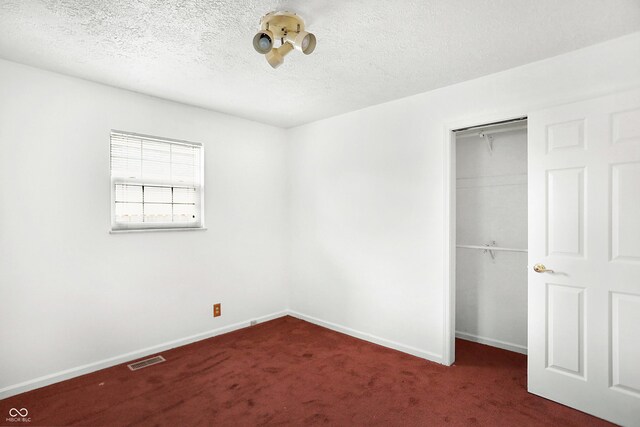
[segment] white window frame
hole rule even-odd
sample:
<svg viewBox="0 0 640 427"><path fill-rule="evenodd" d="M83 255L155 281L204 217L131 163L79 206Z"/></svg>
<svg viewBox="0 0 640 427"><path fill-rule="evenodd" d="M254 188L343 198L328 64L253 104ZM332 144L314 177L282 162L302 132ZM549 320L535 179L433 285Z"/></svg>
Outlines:
<svg viewBox="0 0 640 427"><path fill-rule="evenodd" d="M200 143L174 139L112 129L109 134L109 148L110 170L109 168L111 201L110 205L111 211L111 228L110 233L143 232L158 231L202 230L206 230L205 224L204 203L204 146ZM200 181L199 185L182 185L172 182L150 179L113 177L111 166L112 159L111 154L111 139L114 134L122 135L137 138L164 143L199 147L200 151L200 162L199 167ZM116 202L116 184L148 186L157 186L177 188L197 188L199 195L196 199L196 203L199 209L200 215L199 222L195 223L159 223L155 222L143 223L122 223L116 222L116 214L115 210Z"/></svg>

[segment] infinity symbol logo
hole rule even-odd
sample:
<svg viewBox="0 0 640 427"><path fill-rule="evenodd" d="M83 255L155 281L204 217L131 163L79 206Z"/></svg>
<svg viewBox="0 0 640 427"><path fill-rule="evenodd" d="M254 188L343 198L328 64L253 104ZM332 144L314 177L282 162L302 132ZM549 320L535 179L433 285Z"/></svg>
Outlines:
<svg viewBox="0 0 640 427"><path fill-rule="evenodd" d="M11 408L9 411L9 416L11 417L15 417L19 416L22 417L26 417L28 414L28 410L25 408L18 409L14 408Z"/></svg>

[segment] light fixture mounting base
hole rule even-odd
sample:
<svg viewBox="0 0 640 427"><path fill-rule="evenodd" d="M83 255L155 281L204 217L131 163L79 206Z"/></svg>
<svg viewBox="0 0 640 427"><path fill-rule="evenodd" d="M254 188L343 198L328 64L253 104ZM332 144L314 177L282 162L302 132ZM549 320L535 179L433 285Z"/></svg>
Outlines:
<svg viewBox="0 0 640 427"><path fill-rule="evenodd" d="M286 11L282 11L278 12L271 12L262 17L260 23L260 30L269 30L276 39L284 39L287 33L297 33L304 30L304 21L299 16L294 13Z"/></svg>

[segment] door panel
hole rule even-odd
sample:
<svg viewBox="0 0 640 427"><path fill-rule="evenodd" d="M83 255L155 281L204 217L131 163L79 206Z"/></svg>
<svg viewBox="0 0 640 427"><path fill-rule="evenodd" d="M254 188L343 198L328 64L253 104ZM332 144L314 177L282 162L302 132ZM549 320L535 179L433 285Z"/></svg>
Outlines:
<svg viewBox="0 0 640 427"><path fill-rule="evenodd" d="M584 289L580 288L553 284L547 284L547 322L548 326L547 351L547 367L563 373L573 375L580 378L584 378Z"/></svg>
<svg viewBox="0 0 640 427"><path fill-rule="evenodd" d="M529 136L529 364L528 387L531 392L623 425L640 426L640 89L623 93L555 107L530 113L528 121ZM543 263L547 272L533 272L533 264Z"/></svg>
<svg viewBox="0 0 640 427"><path fill-rule="evenodd" d="M547 127L547 140L548 152L555 150L566 148L584 148L584 120L580 119L561 123L552 124Z"/></svg>
<svg viewBox="0 0 640 427"><path fill-rule="evenodd" d="M612 128L613 134L612 141L615 145L616 143L635 142L640 142L640 109L635 109L635 110L620 112L612 114Z"/></svg>
<svg viewBox="0 0 640 427"><path fill-rule="evenodd" d="M640 179L640 162L612 165L612 186L611 190L612 198L612 244L612 259L626 261L640 261L640 220L640 198L638 186Z"/></svg>
<svg viewBox="0 0 640 427"><path fill-rule="evenodd" d="M569 168L571 169L552 170L548 171L548 188L547 192L548 208L548 234L547 241L548 247L547 254L574 256L583 257L584 231L584 168Z"/></svg>
<svg viewBox="0 0 640 427"><path fill-rule="evenodd" d="M640 324L640 296L617 293L612 293L612 386L621 391L629 392L640 397L640 370L637 366L640 362L640 342L637 338L636 331Z"/></svg>

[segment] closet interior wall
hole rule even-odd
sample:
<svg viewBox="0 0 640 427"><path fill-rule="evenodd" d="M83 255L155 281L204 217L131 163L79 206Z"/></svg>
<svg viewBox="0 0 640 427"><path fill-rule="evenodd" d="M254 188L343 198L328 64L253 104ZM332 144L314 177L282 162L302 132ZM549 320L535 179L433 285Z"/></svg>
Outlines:
<svg viewBox="0 0 640 427"><path fill-rule="evenodd" d="M527 338L527 137L526 129L522 123L516 130L497 132L486 138L476 134L456 137L456 323L456 336L526 354ZM492 245L496 250L477 248Z"/></svg>

